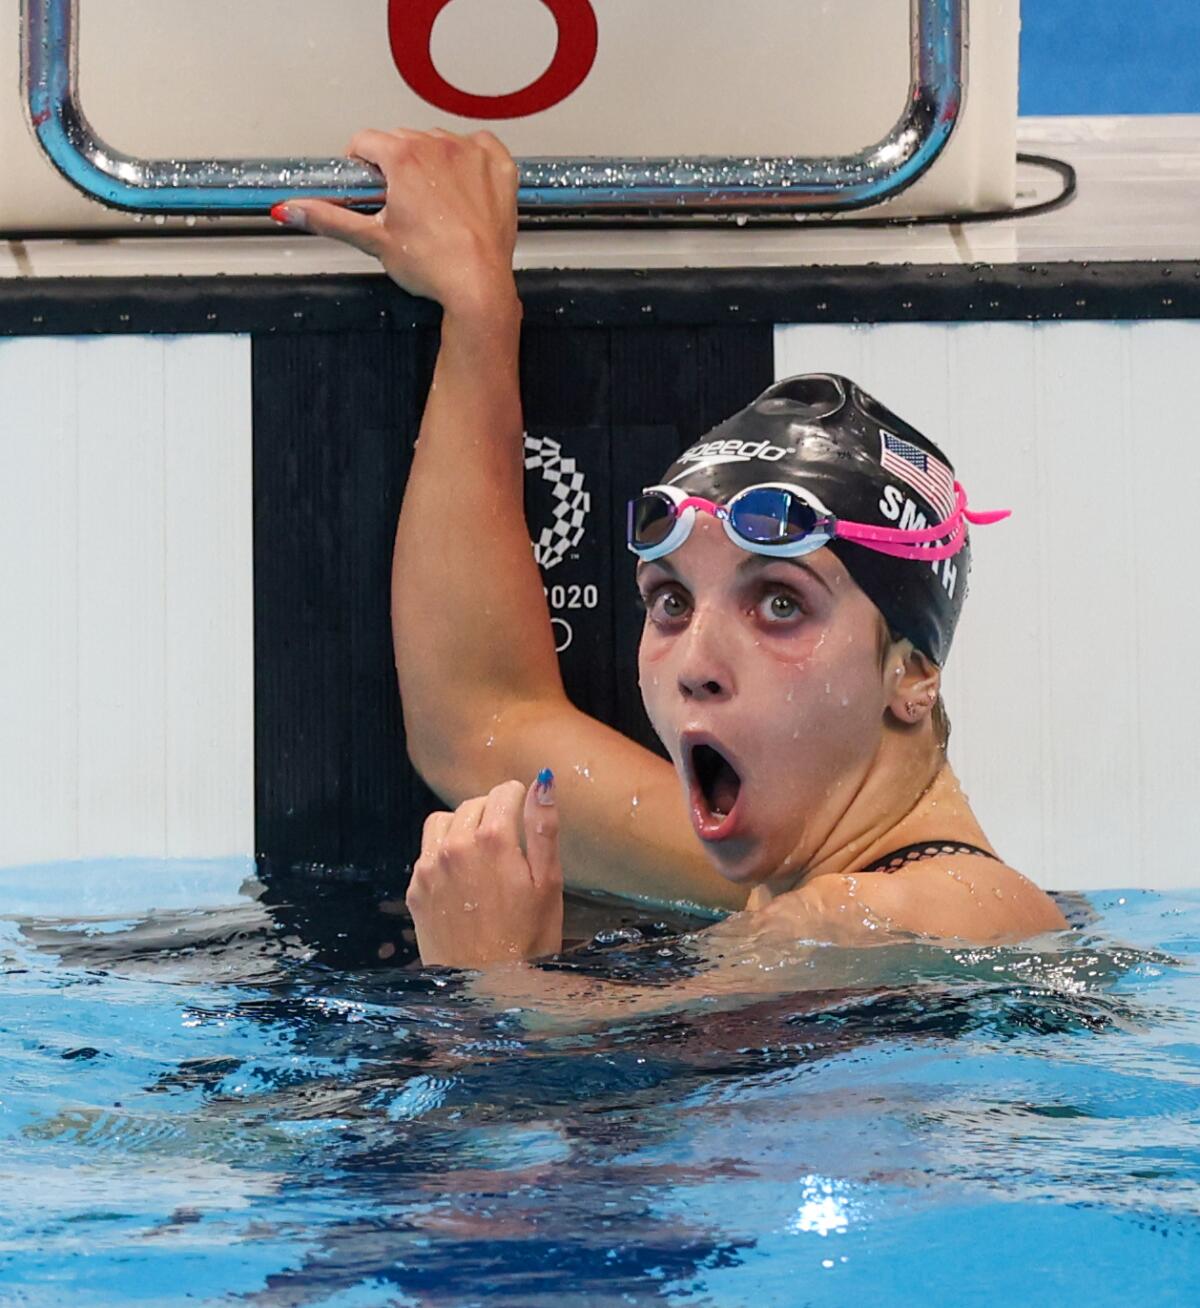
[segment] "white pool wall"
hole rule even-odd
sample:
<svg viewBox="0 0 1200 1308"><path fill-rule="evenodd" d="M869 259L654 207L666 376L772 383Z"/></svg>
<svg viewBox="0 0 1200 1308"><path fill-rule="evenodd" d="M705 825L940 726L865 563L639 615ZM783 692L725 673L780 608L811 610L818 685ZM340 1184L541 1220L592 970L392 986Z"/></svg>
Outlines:
<svg viewBox="0 0 1200 1308"><path fill-rule="evenodd" d="M1200 487L1200 322L782 326L776 334L777 374L821 370L844 372L945 448L976 508L1012 507L1012 520L974 532L970 597L946 672L945 695L953 725L951 758L990 837L1008 860L1050 888L1199 885L1197 799L1200 794L1200 683L1193 660L1200 638L1200 541L1195 524Z"/></svg>
<svg viewBox="0 0 1200 1308"><path fill-rule="evenodd" d="M120 856L211 858L254 852L254 738L250 342L245 336L0 339L0 743L0 865Z"/></svg>

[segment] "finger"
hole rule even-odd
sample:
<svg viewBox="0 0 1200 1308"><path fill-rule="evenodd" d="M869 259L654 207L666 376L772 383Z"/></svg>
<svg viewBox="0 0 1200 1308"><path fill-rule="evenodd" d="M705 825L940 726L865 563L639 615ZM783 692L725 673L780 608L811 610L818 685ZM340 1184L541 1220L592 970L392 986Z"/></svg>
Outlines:
<svg viewBox="0 0 1200 1308"><path fill-rule="evenodd" d="M420 857L425 858L430 858L436 855L438 849L444 841L454 814L447 811L439 811L429 815L424 824L422 835Z"/></svg>
<svg viewBox="0 0 1200 1308"><path fill-rule="evenodd" d="M337 239L369 253L375 253L383 234L380 225L373 217L358 213L340 204L322 200L290 200L271 209L271 217L281 225Z"/></svg>
<svg viewBox="0 0 1200 1308"><path fill-rule="evenodd" d="M375 165L386 172L388 164L393 163L407 154L412 143L420 139L422 133L402 128L391 132L369 129L357 132L351 139L346 149L347 155Z"/></svg>
<svg viewBox="0 0 1200 1308"><path fill-rule="evenodd" d="M487 796L470 799L460 805L453 815L445 839L452 840L463 838L472 838L480 823L487 801Z"/></svg>
<svg viewBox="0 0 1200 1308"><path fill-rule="evenodd" d="M559 852L559 815L556 800L556 791L553 773L547 768L540 772L525 796L524 819L527 858L535 885L546 886L561 884L562 874Z"/></svg>
<svg viewBox="0 0 1200 1308"><path fill-rule="evenodd" d="M490 153L506 159L511 159L511 154L497 136L485 129L472 133L468 139L482 147Z"/></svg>
<svg viewBox="0 0 1200 1308"><path fill-rule="evenodd" d="M522 807L526 788L522 782L514 780L495 786L489 793L479 829L479 837L495 846L502 845L519 850L521 845L522 825Z"/></svg>
<svg viewBox="0 0 1200 1308"><path fill-rule="evenodd" d="M520 173L518 164L506 146L493 134L487 131L480 131L473 134L467 139L481 150L483 157L491 167L495 175L505 183L506 187L519 178Z"/></svg>

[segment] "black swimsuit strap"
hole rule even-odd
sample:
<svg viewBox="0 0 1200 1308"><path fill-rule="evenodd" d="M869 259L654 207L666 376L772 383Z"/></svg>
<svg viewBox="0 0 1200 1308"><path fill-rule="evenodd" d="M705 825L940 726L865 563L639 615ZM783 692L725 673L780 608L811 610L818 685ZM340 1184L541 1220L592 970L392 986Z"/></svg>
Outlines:
<svg viewBox="0 0 1200 1308"><path fill-rule="evenodd" d="M944 855L967 854L981 856L999 861L998 856L973 844L957 841L936 841L910 844L878 859L860 870L864 872L895 872L907 865L927 858Z"/></svg>

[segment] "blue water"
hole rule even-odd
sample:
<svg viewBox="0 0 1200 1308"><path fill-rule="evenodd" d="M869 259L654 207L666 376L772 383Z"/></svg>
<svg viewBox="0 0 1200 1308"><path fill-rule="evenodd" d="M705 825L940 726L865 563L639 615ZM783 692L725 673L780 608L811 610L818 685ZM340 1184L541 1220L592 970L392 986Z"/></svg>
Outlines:
<svg viewBox="0 0 1200 1308"><path fill-rule="evenodd" d="M1022 5L1020 108L1021 114L1103 114L1200 113L1200 6L1193 0L1144 0L1026 0Z"/></svg>
<svg viewBox="0 0 1200 1308"><path fill-rule="evenodd" d="M586 1008L550 1019L481 1005L452 974L394 965L409 952L400 918L380 913L369 889L293 884L266 894L244 866L170 865L42 868L0 876L0 1303L25 1305L218 1304L289 1305L788 1305L1194 1305L1200 1297L1200 893L1102 892L1071 908L1081 926L1028 947L948 950L913 944L861 951L795 948L787 956L745 955L759 993L740 1001L692 1002L661 1016L590 1021ZM605 928L585 959L588 973L660 984L696 970L684 920L608 905L572 905L575 934Z"/></svg>

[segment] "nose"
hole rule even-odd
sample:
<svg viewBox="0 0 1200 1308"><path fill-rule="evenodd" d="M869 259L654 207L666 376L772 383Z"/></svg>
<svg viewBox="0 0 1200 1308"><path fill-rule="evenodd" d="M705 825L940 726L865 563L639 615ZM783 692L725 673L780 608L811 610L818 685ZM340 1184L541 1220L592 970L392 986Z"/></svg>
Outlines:
<svg viewBox="0 0 1200 1308"><path fill-rule="evenodd" d="M720 624L714 615L698 612L694 616L687 629L681 636L680 661L677 674L677 685L684 700L715 701L727 699L733 694L733 676L721 639Z"/></svg>
<svg viewBox="0 0 1200 1308"><path fill-rule="evenodd" d="M681 675L678 682L680 691L684 699L701 701L712 700L720 700L728 697L725 688L721 682L715 679L695 680Z"/></svg>

